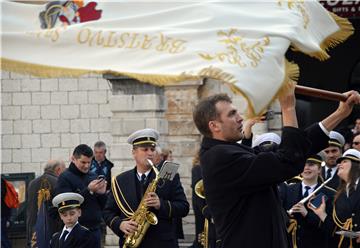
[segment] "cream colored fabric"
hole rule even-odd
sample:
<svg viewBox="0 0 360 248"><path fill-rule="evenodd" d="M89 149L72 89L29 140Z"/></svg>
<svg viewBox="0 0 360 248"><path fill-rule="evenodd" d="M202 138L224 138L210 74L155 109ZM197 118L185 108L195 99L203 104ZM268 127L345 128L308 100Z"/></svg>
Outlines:
<svg viewBox="0 0 360 248"><path fill-rule="evenodd" d="M90 72L98 73L111 72L130 76L153 84L162 85L195 78L208 77L219 79L228 84L235 92L243 95L248 100L251 114L260 114L276 96L289 79L296 79L298 72L296 67L286 66L285 53L291 44L299 50L323 60L329 57L324 49L346 39L351 33L351 25L342 19L343 29L317 1L284 0L262 1L205 1L145 1L76 1L66 8L61 5L56 6L46 12L46 5L35 5L12 2L3 2L1 19L2 27L2 63L3 69L49 77L76 76ZM97 5L87 16L76 16L76 11L89 5ZM43 10L45 14L42 19L48 25L54 17L54 28L42 30L39 15ZM101 11L101 17L96 20L82 22L97 11ZM82 2L78 7L77 2Z"/></svg>

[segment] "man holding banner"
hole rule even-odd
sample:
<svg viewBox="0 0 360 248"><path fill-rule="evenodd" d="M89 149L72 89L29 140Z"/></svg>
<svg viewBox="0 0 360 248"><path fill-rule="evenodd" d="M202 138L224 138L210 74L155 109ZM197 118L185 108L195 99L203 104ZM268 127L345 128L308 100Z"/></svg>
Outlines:
<svg viewBox="0 0 360 248"><path fill-rule="evenodd" d="M240 243L242 248L252 247L285 248L288 244L285 221L281 212L281 204L276 190L277 184L295 176L302 172L309 150L317 147L319 151L326 146L327 138L326 134L351 113L354 104L360 104L360 97L358 93L353 91L345 94L349 97L345 103L341 103L336 111L322 121L309 132L312 136L308 139L308 134L298 128L295 110L295 104L294 87L279 97L283 120L282 139L277 152L264 152L257 154L251 149L236 142L243 138L243 120L237 110L232 104L231 100L226 94L217 94L204 99L196 106L193 115L195 124L200 132L204 137L201 145L200 160L203 170L203 175L205 194L209 208L213 216L217 233L221 242L221 248L238 247Z"/></svg>

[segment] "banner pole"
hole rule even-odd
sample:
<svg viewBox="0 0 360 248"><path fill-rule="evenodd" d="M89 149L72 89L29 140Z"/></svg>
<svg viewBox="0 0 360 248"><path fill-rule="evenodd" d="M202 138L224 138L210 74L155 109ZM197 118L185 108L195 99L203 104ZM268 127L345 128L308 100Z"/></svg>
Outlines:
<svg viewBox="0 0 360 248"><path fill-rule="evenodd" d="M343 94L336 92L329 91L320 89L313 88L305 86L296 85L295 89L295 93L303 95L310 96L322 99L336 101L346 101L347 97Z"/></svg>

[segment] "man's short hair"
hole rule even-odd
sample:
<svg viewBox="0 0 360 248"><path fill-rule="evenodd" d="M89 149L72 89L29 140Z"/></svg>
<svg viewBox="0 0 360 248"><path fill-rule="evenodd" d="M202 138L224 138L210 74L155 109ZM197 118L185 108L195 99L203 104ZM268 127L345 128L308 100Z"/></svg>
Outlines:
<svg viewBox="0 0 360 248"><path fill-rule="evenodd" d="M100 148L98 149L103 148L104 148L106 152L106 144L102 141L97 141L94 145L94 149L96 148Z"/></svg>
<svg viewBox="0 0 360 248"><path fill-rule="evenodd" d="M222 93L223 94L219 94L213 95L201 100L195 107L194 111L193 112L193 119L196 126L200 133L206 137L212 137L212 134L210 130L208 125L209 121L218 119L219 117L219 113L218 113L215 105L219 102L223 101L225 102L232 103L232 101L230 97L226 94Z"/></svg>
<svg viewBox="0 0 360 248"><path fill-rule="evenodd" d="M87 145L85 144L81 144L79 145L75 148L73 152L73 156L78 159L79 157L80 159L81 155L85 156L89 158L91 158L93 156L93 152L91 148Z"/></svg>

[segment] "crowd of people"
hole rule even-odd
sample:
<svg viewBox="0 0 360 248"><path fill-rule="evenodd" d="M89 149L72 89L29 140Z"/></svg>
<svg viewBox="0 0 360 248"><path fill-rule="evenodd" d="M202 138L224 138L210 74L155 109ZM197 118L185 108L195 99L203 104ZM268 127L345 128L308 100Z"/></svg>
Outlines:
<svg viewBox="0 0 360 248"><path fill-rule="evenodd" d="M360 175L360 118L356 119L350 146L346 146L346 141L342 134L334 130L340 122L350 115L354 105L360 103L360 95L353 91L345 93L347 101L341 102L336 110L323 120L310 126L304 130L298 128L295 110L295 97L293 89L279 97L282 114L283 127L281 137L272 132L253 137L252 126L262 119L243 120L227 94L217 94L201 100L195 107L193 115L195 125L203 136L200 148L194 158L192 172L192 204L195 216L195 239L191 247L220 248L243 247L303 248L360 247L360 187L358 187ZM78 145L73 151L70 164L66 167L62 160L48 160L42 175L30 182L27 193L28 204L27 213L27 247L76 248L80 247L101 248L104 238L106 225L119 237L119 247L166 248L179 247L178 239L183 237L182 220L189 212L190 208L178 173L174 173L172 180L166 180L160 176L165 161L173 161L172 152L158 146L159 134L155 129L147 128L132 133L127 141L132 147L134 168L116 175L111 173L114 164L106 157L107 147L101 140L95 143L93 149L85 144ZM11 247L9 242L2 244L4 248Z"/></svg>

